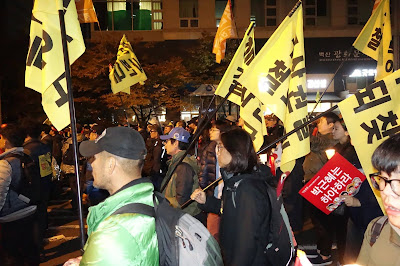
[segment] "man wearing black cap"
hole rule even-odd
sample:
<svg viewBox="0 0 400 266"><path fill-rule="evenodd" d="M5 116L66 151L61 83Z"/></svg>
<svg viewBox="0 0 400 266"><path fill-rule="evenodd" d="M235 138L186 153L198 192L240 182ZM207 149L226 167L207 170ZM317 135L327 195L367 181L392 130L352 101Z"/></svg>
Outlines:
<svg viewBox="0 0 400 266"><path fill-rule="evenodd" d="M110 196L102 202L90 208L87 220L89 237L84 249L84 254L81 260L81 265L159 265L158 245L154 218L146 215L130 213L112 215L116 210L130 203L141 203L153 206L153 186L149 179L141 178L142 165L147 152L145 146L144 140L138 132L130 128L124 127L112 127L105 130L95 141L83 141L79 148L81 154L86 157L91 157L90 161L93 169L94 186L100 188L108 190Z"/></svg>
<svg viewBox="0 0 400 266"><path fill-rule="evenodd" d="M189 200L193 191L199 187L198 178L197 174L199 170L196 160L193 156L186 156L180 164L177 164L184 154L189 144L190 133L182 128L180 127L176 127L167 135L160 136L160 139L165 141L165 148L167 153L173 157L168 161L169 167L161 187L168 181L168 183L163 193L173 207L180 208L182 204ZM202 217L201 212L194 201L183 210L196 218L202 222L205 223L206 216ZM176 168L174 172L172 174L173 168Z"/></svg>

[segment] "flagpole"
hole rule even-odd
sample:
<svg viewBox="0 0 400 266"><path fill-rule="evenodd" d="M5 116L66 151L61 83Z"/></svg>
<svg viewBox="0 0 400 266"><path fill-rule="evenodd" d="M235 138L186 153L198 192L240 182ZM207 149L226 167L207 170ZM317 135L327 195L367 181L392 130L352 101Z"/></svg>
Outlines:
<svg viewBox="0 0 400 266"><path fill-rule="evenodd" d="M332 111L338 107L338 105L336 105L315 117L309 120L305 123L298 127L294 129L288 133L269 144L265 147L261 149L257 152L257 155L270 148L276 144L277 143L285 139L299 130L307 126L318 119L323 116L327 113ZM214 181L202 190L202 191L206 191L221 180L222 180L222 176ZM194 200L190 199L188 201L183 204L182 203L181 209L184 209Z"/></svg>
<svg viewBox="0 0 400 266"><path fill-rule="evenodd" d="M160 192L163 192L171 179L173 174L177 167L184 159L199 137L202 132L205 128L206 126L216 114L217 112L220 108L226 101L230 95L234 90L236 86L235 85L231 85L227 94L212 113L211 115L205 118L201 124L199 129L196 130L195 135L194 135L192 140L185 152L178 162L174 165L170 175L167 179L162 187L161 186Z"/></svg>
<svg viewBox="0 0 400 266"><path fill-rule="evenodd" d="M130 128L130 124L128 120L128 118L125 107L124 106L124 105L121 94L119 91L118 95L121 102L121 105L123 109L125 116L128 128Z"/></svg>
<svg viewBox="0 0 400 266"><path fill-rule="evenodd" d="M86 240L84 229L82 208L81 201L81 193L79 173L78 156L78 149L77 134L75 114L75 110L73 98L72 83L71 79L70 64L67 44L65 23L63 2L59 0L58 3L58 9L60 24L63 51L65 71L67 90L69 106L69 110L71 122L72 138L74 157L74 166L76 178L77 186L78 208L81 239L81 252L85 244Z"/></svg>

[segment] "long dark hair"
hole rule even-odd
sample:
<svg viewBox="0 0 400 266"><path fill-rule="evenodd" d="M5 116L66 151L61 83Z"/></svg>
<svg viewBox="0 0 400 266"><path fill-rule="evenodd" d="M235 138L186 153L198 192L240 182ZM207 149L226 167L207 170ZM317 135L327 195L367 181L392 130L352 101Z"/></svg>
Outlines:
<svg viewBox="0 0 400 266"><path fill-rule="evenodd" d="M225 148L230 154L232 158L231 162L226 166L226 171L233 173L249 173L253 171L256 166L258 169L258 158L255 152L254 148L253 143L249 134L244 130L240 128L236 128L226 132L221 135L221 140Z"/></svg>

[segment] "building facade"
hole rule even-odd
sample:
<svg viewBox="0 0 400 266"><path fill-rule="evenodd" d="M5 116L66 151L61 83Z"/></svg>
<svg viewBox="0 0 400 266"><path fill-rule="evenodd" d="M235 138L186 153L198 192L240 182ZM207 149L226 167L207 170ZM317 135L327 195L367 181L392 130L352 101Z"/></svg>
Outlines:
<svg viewBox="0 0 400 266"><path fill-rule="evenodd" d="M322 101L321 110L328 108L352 93L373 82L376 62L363 54L352 48L352 44L371 15L374 0L304 0L303 4L308 96L309 103L315 102L317 92L322 93L329 84L327 92ZM137 39L142 41L191 40L202 38L204 32L214 35L226 5L227 1L207 0L93 0L99 19L99 25L92 25L91 38L95 40L103 38L112 39L118 42L124 33L130 39ZM296 0L231 0L234 18L239 38L243 36L251 20L255 22L256 51L260 50L264 44L297 2ZM391 0L392 20L392 34L398 40L400 24L400 1ZM395 55L398 59L398 47L395 46Z"/></svg>

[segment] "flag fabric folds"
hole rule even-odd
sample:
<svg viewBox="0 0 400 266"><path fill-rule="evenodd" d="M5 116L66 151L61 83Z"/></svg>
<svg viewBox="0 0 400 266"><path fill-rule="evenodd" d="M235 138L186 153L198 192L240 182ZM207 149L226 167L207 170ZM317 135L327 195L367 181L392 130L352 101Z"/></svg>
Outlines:
<svg viewBox="0 0 400 266"><path fill-rule="evenodd" d="M266 128L262 110L264 109L260 100L238 82L239 77L246 72L249 65L255 57L254 25L253 21L249 27L229 66L217 88L215 94L224 97L227 95L231 87L235 87L228 98L230 101L240 106L240 115L244 121L244 129L251 135L255 149L257 152L263 144L263 137L266 133Z"/></svg>
<svg viewBox="0 0 400 266"><path fill-rule="evenodd" d="M349 133L352 138L352 143L355 148L366 176L374 172L374 169L371 163L371 158L374 151L384 140L400 131L400 119L398 118L400 115L400 84L400 69L392 74L377 82L372 84L356 93L356 94L344 100L338 104ZM373 189L374 192L382 209L382 203L379 191ZM367 178L370 184L370 179Z"/></svg>
<svg viewBox="0 0 400 266"><path fill-rule="evenodd" d="M98 22L97 16L96 14L92 0L75 0L76 4L77 14L78 12L78 18L80 23L91 23Z"/></svg>
<svg viewBox="0 0 400 266"><path fill-rule="evenodd" d="M130 87L139 82L142 85L144 85L144 81L148 79L138 60L132 49L131 45L127 39L125 35L123 35L122 39L121 39L117 54L117 59L114 65L110 70L109 76L111 83L111 88L114 94L122 91L123 92L130 94Z"/></svg>
<svg viewBox="0 0 400 266"><path fill-rule="evenodd" d="M381 1L382 0L375 0L373 8L372 13L376 10L379 5Z"/></svg>
<svg viewBox="0 0 400 266"><path fill-rule="evenodd" d="M283 122L286 132L289 132L303 124L307 121L307 109L306 76L304 47L303 24L303 14L301 2L299 1L290 13L271 36L244 73L240 77L238 81L242 86L246 88ZM283 154L282 152L281 168L283 172L290 171L293 169L296 159L306 155L310 152L309 131L307 126L287 138L282 144Z"/></svg>
<svg viewBox="0 0 400 266"><path fill-rule="evenodd" d="M381 0L379 4L373 12L370 18L357 38L353 45L357 49L363 53L377 61L377 74L375 79L376 81L380 80L391 73L393 73L394 67L394 48L391 30L390 11L390 0Z"/></svg>
<svg viewBox="0 0 400 266"><path fill-rule="evenodd" d="M45 112L50 120L57 129L60 130L69 125L70 121L64 61L60 25L57 2L53 0L36 0L33 7L30 31L30 44L26 63L25 86L34 90L42 94L42 104ZM75 5L75 1L64 1L62 3L65 15L65 22L70 64L71 64L85 52L85 47Z"/></svg>
<svg viewBox="0 0 400 266"><path fill-rule="evenodd" d="M228 0L226 7L220 21L219 25L214 41L213 48L212 52L216 55L216 63L220 63L223 58L225 57L226 43L226 39L233 38L237 37L235 28L233 18L231 7L231 2L232 1Z"/></svg>

